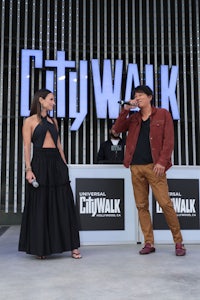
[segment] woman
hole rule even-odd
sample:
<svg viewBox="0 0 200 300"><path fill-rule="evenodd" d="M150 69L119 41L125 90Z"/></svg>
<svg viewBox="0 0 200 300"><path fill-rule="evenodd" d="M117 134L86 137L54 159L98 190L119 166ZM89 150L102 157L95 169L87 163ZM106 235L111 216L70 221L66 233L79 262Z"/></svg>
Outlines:
<svg viewBox="0 0 200 300"><path fill-rule="evenodd" d="M52 110L55 104L54 96L52 92L46 89L42 89L35 93L33 101L31 106L30 117L26 118L22 129L24 146L24 155L26 170L26 178L27 182L26 191L26 200L22 220L19 244L19 250L36 256L42 259L49 255L66 251L71 251L72 257L76 259L82 258L78 249L80 245L79 235L74 200L70 184L67 165L64 153L59 138L57 121L49 116L48 112ZM31 143L33 143L33 156L31 161ZM39 185L37 188L37 181Z"/></svg>

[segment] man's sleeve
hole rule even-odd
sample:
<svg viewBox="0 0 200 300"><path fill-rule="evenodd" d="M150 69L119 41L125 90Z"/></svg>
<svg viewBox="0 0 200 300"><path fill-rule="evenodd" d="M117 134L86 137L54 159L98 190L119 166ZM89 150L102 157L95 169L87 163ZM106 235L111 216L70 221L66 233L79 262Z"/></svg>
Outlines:
<svg viewBox="0 0 200 300"><path fill-rule="evenodd" d="M112 127L112 129L118 133L127 131L129 127L130 119L131 118L127 118L127 117L129 113L129 111L124 109L123 108L119 116Z"/></svg>

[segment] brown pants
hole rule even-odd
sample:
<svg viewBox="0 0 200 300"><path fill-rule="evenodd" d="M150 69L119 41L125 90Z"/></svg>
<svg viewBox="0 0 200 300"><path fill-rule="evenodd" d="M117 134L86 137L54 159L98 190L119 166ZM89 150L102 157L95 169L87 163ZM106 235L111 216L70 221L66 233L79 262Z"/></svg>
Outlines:
<svg viewBox="0 0 200 300"><path fill-rule="evenodd" d="M141 227L144 237L145 243L149 243L154 244L154 240L153 229L151 218L149 210L149 202L148 198L149 194L149 185L150 185L155 198L158 202L163 211L166 221L172 233L173 239L175 243L182 243L182 238L179 221L175 211L171 200L168 194L168 187L166 175L161 176L157 177L153 171L153 164L148 164L146 165L131 165L132 181L135 200L138 211L139 219Z"/></svg>

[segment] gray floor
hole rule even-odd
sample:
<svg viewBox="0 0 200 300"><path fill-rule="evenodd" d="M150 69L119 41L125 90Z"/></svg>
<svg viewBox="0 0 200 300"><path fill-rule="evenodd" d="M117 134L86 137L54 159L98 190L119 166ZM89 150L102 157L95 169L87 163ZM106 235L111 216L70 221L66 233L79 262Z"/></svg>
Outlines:
<svg viewBox="0 0 200 300"><path fill-rule="evenodd" d="M145 256L137 255L142 245L122 245L100 246L84 246L80 248L83 256L82 260L75 260L70 257L70 253L55 255L48 259L41 261L32 256L17 252L17 248L19 232L19 226L10 226L0 237L0 300L71 300L75 299L86 300L97 300L101 299L106 300L126 300L143 299L180 300L185 299L189 300L200 299L200 245L187 245L187 255L184 257L176 257L174 254L174 245L156 245L156 253Z"/></svg>

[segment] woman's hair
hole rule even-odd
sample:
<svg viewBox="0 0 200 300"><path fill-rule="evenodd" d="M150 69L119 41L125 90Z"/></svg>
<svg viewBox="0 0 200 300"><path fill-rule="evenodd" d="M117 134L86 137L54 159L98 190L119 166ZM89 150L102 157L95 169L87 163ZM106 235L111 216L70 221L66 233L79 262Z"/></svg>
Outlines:
<svg viewBox="0 0 200 300"><path fill-rule="evenodd" d="M44 100L48 94L53 93L50 90L46 89L41 89L37 91L34 95L34 96L31 106L30 112L30 116L34 115L32 114L37 114L39 118L40 116L41 118L41 105L39 101L39 99L41 96Z"/></svg>

